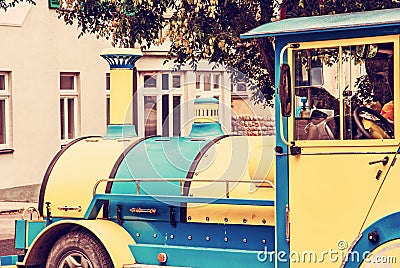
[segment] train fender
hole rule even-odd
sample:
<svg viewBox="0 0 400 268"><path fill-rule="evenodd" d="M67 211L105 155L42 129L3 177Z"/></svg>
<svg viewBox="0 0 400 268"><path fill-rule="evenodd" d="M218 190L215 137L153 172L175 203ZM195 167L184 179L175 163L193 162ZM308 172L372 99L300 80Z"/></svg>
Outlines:
<svg viewBox="0 0 400 268"><path fill-rule="evenodd" d="M378 220L366 228L356 239L353 246L347 254L346 259L341 267L346 268L352 268L359 267L363 263L371 262L374 254L379 254L379 252L387 252L391 249L400 248L400 229L399 225L400 219L400 212L396 212L386 216Z"/></svg>
<svg viewBox="0 0 400 268"><path fill-rule="evenodd" d="M135 260L128 246L128 245L135 244L135 242L131 235L121 226L109 220L95 219L97 220L62 220L48 226L37 235L28 250L23 262L18 264L22 266L37 265L44 265L53 246L60 237L69 232L82 228L95 235L100 241L108 252L115 267L117 268L121 267L125 264L134 264Z"/></svg>

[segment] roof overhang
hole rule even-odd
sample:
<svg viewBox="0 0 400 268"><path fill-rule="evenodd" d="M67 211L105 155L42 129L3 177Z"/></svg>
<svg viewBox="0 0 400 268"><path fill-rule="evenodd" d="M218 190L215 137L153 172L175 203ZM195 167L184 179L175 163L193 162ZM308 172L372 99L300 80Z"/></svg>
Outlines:
<svg viewBox="0 0 400 268"><path fill-rule="evenodd" d="M241 38L256 38L274 36L308 34L333 31L355 30L374 27L399 26L400 29L400 8L389 9L350 13L345 13L332 15L328 15L305 17L301 17L286 19L268 23L260 26L241 35Z"/></svg>

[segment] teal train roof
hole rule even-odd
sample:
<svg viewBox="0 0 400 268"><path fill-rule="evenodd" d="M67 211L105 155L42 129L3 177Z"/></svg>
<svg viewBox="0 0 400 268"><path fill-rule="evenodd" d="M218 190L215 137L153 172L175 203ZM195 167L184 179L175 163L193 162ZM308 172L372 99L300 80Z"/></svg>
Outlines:
<svg viewBox="0 0 400 268"><path fill-rule="evenodd" d="M204 146L208 144L213 139L207 138L168 137L152 137L142 141L130 149L126 154L116 173L115 178L130 179L128 178L143 179L140 185L141 194L161 194L180 195L179 181L175 182L165 181L165 183L155 182L145 182L145 179L185 179L194 160ZM136 188L135 183L120 183L114 182L112 188L112 193L128 193L132 194L136 193Z"/></svg>
<svg viewBox="0 0 400 268"><path fill-rule="evenodd" d="M194 100L194 104L217 104L220 102L215 98L198 98Z"/></svg>
<svg viewBox="0 0 400 268"><path fill-rule="evenodd" d="M196 137L194 138L201 137L215 137L224 135L221 124L218 122L207 122L205 123L194 123L193 122L191 131L189 135L191 137Z"/></svg>
<svg viewBox="0 0 400 268"><path fill-rule="evenodd" d="M286 19L268 23L260 26L240 36L243 38L250 38L272 36L318 32L327 31L334 31L350 29L354 30L371 27L388 26L400 26L400 8L388 9L372 11L349 13L307 17L302 17Z"/></svg>

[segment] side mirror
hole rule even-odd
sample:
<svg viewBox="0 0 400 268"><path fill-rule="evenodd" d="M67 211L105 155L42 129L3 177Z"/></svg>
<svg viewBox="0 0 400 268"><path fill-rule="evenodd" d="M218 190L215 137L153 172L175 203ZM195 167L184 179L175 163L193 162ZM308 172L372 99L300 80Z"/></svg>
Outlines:
<svg viewBox="0 0 400 268"><path fill-rule="evenodd" d="M280 101L281 106L281 110L282 116L287 117L291 115L291 102L292 97L291 90L291 85L290 66L287 64L282 64L280 68L280 77L278 89L278 93Z"/></svg>

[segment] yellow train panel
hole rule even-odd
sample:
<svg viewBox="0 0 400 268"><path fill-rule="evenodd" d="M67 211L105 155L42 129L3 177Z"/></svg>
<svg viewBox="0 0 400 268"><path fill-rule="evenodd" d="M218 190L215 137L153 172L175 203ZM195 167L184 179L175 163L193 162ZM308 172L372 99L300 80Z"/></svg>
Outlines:
<svg viewBox="0 0 400 268"><path fill-rule="evenodd" d="M227 197L231 198L252 199L275 200L274 179L274 137L258 137L230 136L222 139L217 142L204 153L195 170L190 186L189 195L196 197L203 197L220 198ZM268 207L243 206L235 205L206 205L188 204L187 215L187 220L193 222L243 224L268 225L274 225L274 207Z"/></svg>
<svg viewBox="0 0 400 268"><path fill-rule="evenodd" d="M394 156L393 154L369 154L357 153L357 148L353 148L353 155L346 152L341 153L339 148L319 148L319 152L324 151L323 155L316 155L312 153L289 157L290 174L289 193L290 221L290 243L291 253L297 256L302 256L306 253L313 253L311 261L298 259L292 260L292 267L339 267L341 259L360 232L379 219L387 215L398 211L400 182L396 175L400 171L398 166L393 166L367 218L366 216ZM389 164L384 167L381 163L369 166L369 162L381 159L389 156ZM325 252L336 252L335 258L331 259ZM376 176L380 169L383 174L376 180ZM397 149L390 148L392 152Z"/></svg>
<svg viewBox="0 0 400 268"><path fill-rule="evenodd" d="M132 70L128 69L111 69L110 74L110 88L112 89L110 92L111 105L110 110L110 122L113 124L132 124L133 121L132 116L132 102L132 88L133 74Z"/></svg>
<svg viewBox="0 0 400 268"><path fill-rule="evenodd" d="M130 143L135 139L128 140L108 140L100 138L86 138L72 145L62 154L55 164L49 175L48 179L44 192L44 204L49 201L51 205L51 215L54 217L77 218L82 218L86 210L92 199L94 186L99 179L109 178L111 172L117 160ZM98 193L104 193L106 184L100 184L97 190Z"/></svg>

